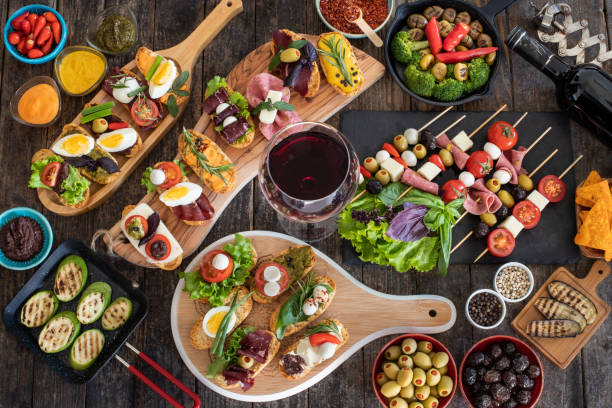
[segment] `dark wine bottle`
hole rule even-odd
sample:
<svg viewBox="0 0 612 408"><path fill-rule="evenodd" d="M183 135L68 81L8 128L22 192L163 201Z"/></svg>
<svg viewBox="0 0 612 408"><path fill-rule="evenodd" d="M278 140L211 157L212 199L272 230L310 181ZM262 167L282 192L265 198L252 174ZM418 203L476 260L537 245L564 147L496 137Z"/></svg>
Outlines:
<svg viewBox="0 0 612 408"><path fill-rule="evenodd" d="M564 62L540 42L527 34L523 28L515 26L505 40L508 47L516 52L555 82L557 99L561 109L568 111L573 119L591 131L612 149L612 77L599 66L592 64L583 64L572 67Z"/></svg>

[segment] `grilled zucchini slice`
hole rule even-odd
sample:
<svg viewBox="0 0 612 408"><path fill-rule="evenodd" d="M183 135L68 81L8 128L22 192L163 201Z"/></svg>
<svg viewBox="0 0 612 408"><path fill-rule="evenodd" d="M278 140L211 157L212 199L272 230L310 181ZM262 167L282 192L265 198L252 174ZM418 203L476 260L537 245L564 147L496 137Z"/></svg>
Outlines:
<svg viewBox="0 0 612 408"><path fill-rule="evenodd" d="M131 315L132 309L132 303L127 297L119 297L113 301L103 314L101 324L103 329L108 331L115 330L124 325Z"/></svg>
<svg viewBox="0 0 612 408"><path fill-rule="evenodd" d="M70 350L69 361L72 368L76 370L83 370L89 367L97 358L103 349L105 342L105 335L98 329L89 329L91 330L84 331L74 342Z"/></svg>
<svg viewBox="0 0 612 408"><path fill-rule="evenodd" d="M48 321L39 334L38 343L41 350L46 353L57 353L69 347L77 336L80 330L81 325L77 319L75 313L71 311L63 311L54 316Z"/></svg>
<svg viewBox="0 0 612 408"><path fill-rule="evenodd" d="M85 289L77 306L76 315L80 323L85 324L91 324L101 317L104 311L109 304L110 303L112 290L110 286L105 282L98 281L91 284Z"/></svg>
<svg viewBox="0 0 612 408"><path fill-rule="evenodd" d="M76 255L69 255L61 261L57 269L54 286L54 291L58 299L63 302L68 302L74 299L82 290L85 285L87 278L87 267L84 259Z"/></svg>
<svg viewBox="0 0 612 408"><path fill-rule="evenodd" d="M531 321L528 325L526 331L528 335L539 337L550 337L555 338L570 337L574 337L581 332L580 325L576 322L572 320L562 319L558 319L554 320L547 320Z"/></svg>
<svg viewBox="0 0 612 408"><path fill-rule="evenodd" d="M44 290L36 293L28 299L22 308L21 313L21 323L27 327L32 328L38 327L43 325L54 315L58 308L59 302L55 294L49 290Z"/></svg>
<svg viewBox="0 0 612 408"><path fill-rule="evenodd" d="M588 325L592 324L595 320L597 316L597 310L595 306L584 294L562 281L552 281L547 287L548 292L553 298L574 308L584 316Z"/></svg>
<svg viewBox="0 0 612 408"><path fill-rule="evenodd" d="M556 300L549 298L538 298L534 304L535 306L542 315L548 319L564 320L565 319L574 321L580 325L580 331L582 332L587 323L583 315L573 308Z"/></svg>

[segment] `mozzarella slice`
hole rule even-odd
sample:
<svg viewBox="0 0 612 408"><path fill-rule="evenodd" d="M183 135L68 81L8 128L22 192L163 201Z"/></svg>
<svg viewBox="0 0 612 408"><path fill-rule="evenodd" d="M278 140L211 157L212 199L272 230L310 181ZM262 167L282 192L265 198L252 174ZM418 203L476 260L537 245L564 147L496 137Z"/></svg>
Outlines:
<svg viewBox="0 0 612 408"><path fill-rule="evenodd" d="M422 176L429 181L432 181L437 175L441 173L442 170L437 166L434 164L430 162L426 162L419 168L417 172Z"/></svg>
<svg viewBox="0 0 612 408"><path fill-rule="evenodd" d="M493 174L493 178L495 178L503 185L508 183L511 179L511 175L508 171L503 169L498 169L500 170L496 170Z"/></svg>
<svg viewBox="0 0 612 408"><path fill-rule="evenodd" d="M264 295L268 296L269 297L273 297L279 294L280 290L280 285L276 282L267 282L264 287Z"/></svg>
<svg viewBox="0 0 612 408"><path fill-rule="evenodd" d="M389 158L381 163L380 167L388 172L390 175L392 182L396 182L400 180L402 176L404 171L404 167L399 163L393 159Z"/></svg>
<svg viewBox="0 0 612 408"><path fill-rule="evenodd" d="M269 124L273 123L276 117L277 113L277 109L272 110L262 109L259 114L259 118L260 122L265 124ZM271 103L275 103L281 101L282 96L282 92L274 90L269 90L265 100L271 100Z"/></svg>
<svg viewBox="0 0 612 408"><path fill-rule="evenodd" d="M465 186L467 188L471 187L475 182L475 178L473 174L469 172L465 171L463 171L463 172L459 174L458 178Z"/></svg>
<svg viewBox="0 0 612 408"><path fill-rule="evenodd" d="M269 282L276 282L281 279L281 274L280 270L277 266L271 265L265 268L263 272L264 279Z"/></svg>
<svg viewBox="0 0 612 408"><path fill-rule="evenodd" d="M450 141L454 144L460 149L465 152L473 147L474 144L472 140L470 139L465 131L461 131Z"/></svg>
<svg viewBox="0 0 612 408"><path fill-rule="evenodd" d="M229 265L230 261L227 255L220 253L214 256L212 261L212 265L215 269L220 270L225 270Z"/></svg>
<svg viewBox="0 0 612 408"><path fill-rule="evenodd" d="M319 285L313 289L313 297L317 303L326 303L329 298L329 293L327 289L323 286Z"/></svg>
<svg viewBox="0 0 612 408"><path fill-rule="evenodd" d="M318 350L320 357L324 360L326 360L330 358L335 354L336 348L336 344L329 342L325 342L319 346L319 350Z"/></svg>
<svg viewBox="0 0 612 408"><path fill-rule="evenodd" d="M484 146L483 150L489 154L493 160L496 160L501 156L502 152L500 148L496 145L490 142L486 142Z"/></svg>
<svg viewBox="0 0 612 408"><path fill-rule="evenodd" d="M523 229L524 228L523 224L514 217L515 216L509 215L499 226L500 228L504 228L512 234L515 239Z"/></svg>
<svg viewBox="0 0 612 408"><path fill-rule="evenodd" d="M549 202L549 200L538 191L534 190L525 198L530 201L537 206L540 210L541 211L546 207Z"/></svg>
<svg viewBox="0 0 612 408"><path fill-rule="evenodd" d="M410 145L414 145L418 143L419 139L419 133L417 129L411 128L409 128L404 131L404 137L406 137L407 141Z"/></svg>

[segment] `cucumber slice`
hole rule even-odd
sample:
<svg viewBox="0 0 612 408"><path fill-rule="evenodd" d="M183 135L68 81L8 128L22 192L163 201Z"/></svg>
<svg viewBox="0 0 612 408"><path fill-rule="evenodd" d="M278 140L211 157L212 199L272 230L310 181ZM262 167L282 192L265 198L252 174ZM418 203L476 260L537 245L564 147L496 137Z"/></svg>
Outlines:
<svg viewBox="0 0 612 408"><path fill-rule="evenodd" d="M115 299L106 310L102 318L101 323L103 329L108 331L115 330L124 325L131 315L132 309L132 302L128 298L120 297Z"/></svg>
<svg viewBox="0 0 612 408"><path fill-rule="evenodd" d="M69 255L61 261L57 269L54 286L54 291L58 299L63 302L68 302L74 299L81 291L85 285L87 278L87 267L84 259L76 255Z"/></svg>
<svg viewBox="0 0 612 408"><path fill-rule="evenodd" d="M46 323L39 335L38 344L41 350L46 353L56 353L61 351L70 346L78 334L80 330L81 325L77 319L75 313L71 311L65 311L59 313Z"/></svg>
<svg viewBox="0 0 612 408"><path fill-rule="evenodd" d="M105 335L98 329L91 329L83 332L74 342L70 351L69 360L71 367L77 370L83 370L89 367L97 358L103 349L105 342Z"/></svg>
<svg viewBox="0 0 612 408"><path fill-rule="evenodd" d="M59 300L53 292L49 290L44 290L36 293L29 298L22 308L21 315L21 323L27 327L32 328L44 325L53 315L57 311L59 304Z"/></svg>
<svg viewBox="0 0 612 408"><path fill-rule="evenodd" d="M110 302L112 290L108 284L104 282L94 282L85 289L77 306L76 315L79 322L83 324L90 324L96 321L103 313Z"/></svg>

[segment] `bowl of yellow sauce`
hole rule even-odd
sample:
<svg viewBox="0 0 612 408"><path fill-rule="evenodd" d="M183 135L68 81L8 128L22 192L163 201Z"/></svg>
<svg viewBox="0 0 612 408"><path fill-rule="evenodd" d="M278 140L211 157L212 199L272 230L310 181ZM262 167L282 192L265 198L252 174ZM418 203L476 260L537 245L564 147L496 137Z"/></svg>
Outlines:
<svg viewBox="0 0 612 408"><path fill-rule="evenodd" d="M45 127L51 125L59 118L61 110L61 102L60 91L56 83L53 78L46 76L38 76L32 78L24 83L15 93L10 102L10 111L12 116L17 122L34 127Z"/></svg>
<svg viewBox="0 0 612 408"><path fill-rule="evenodd" d="M93 91L102 81L106 74L108 65L105 56L99 51L87 46L71 46L64 49L55 60L54 65L55 75L63 91L72 96L83 96Z"/></svg>

